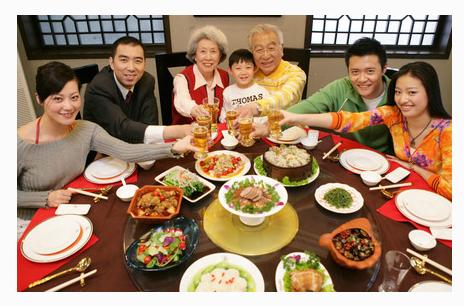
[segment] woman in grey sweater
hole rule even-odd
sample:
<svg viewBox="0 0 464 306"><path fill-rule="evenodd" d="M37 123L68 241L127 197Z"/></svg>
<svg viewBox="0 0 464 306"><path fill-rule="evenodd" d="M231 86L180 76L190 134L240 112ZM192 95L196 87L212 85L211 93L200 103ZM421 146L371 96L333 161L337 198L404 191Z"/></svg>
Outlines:
<svg viewBox="0 0 464 306"><path fill-rule="evenodd" d="M111 136L99 126L89 121L75 119L81 107L81 100L79 92L80 85L71 68L63 63L55 62L50 62L38 68L36 79L36 100L45 109L43 115L37 119L19 128L17 142L17 196L18 207L55 207L62 203L69 203L72 195L70 191L63 189L64 186L84 171L87 154L92 150L130 162L137 162L174 157L189 151L198 151L190 144L191 136L187 136L173 144L129 144Z"/></svg>

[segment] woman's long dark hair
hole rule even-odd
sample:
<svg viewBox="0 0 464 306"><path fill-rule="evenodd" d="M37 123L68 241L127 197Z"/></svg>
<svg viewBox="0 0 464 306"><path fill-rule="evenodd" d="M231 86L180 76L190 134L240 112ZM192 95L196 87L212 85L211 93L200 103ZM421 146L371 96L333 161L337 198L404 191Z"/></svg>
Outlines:
<svg viewBox="0 0 464 306"><path fill-rule="evenodd" d="M392 76L391 81L388 88L387 105L396 105L395 100L395 94L396 84L399 77L409 74L413 77L420 80L426 91L428 99L428 106L427 106L429 113L432 117L435 117L447 119L451 119L451 117L444 108L442 101L439 82L437 74L433 66L425 62L419 62L412 62L401 67L399 71Z"/></svg>
<svg viewBox="0 0 464 306"><path fill-rule="evenodd" d="M74 72L68 65L56 61L52 61L39 67L37 71L36 80L36 91L40 101L42 104L50 95L59 93L63 88L69 81L74 80L78 83L78 87L80 91L81 85Z"/></svg>

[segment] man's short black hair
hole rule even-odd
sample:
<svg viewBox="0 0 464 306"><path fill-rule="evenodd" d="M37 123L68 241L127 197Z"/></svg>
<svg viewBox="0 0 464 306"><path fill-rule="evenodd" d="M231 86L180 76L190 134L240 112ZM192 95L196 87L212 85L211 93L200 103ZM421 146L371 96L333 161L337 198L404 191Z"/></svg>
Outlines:
<svg viewBox="0 0 464 306"><path fill-rule="evenodd" d="M144 55L144 58L146 58L145 52L146 52L144 45L141 42L141 41L134 37L130 36L123 36L115 41L112 46L111 55L112 59L113 57L113 60L116 54L117 47L122 44L123 45L127 45L138 46L142 47Z"/></svg>
<svg viewBox="0 0 464 306"><path fill-rule="evenodd" d="M246 49L238 49L231 53L229 57L229 68L232 68L232 65L240 62L244 62L251 63L255 66L255 64L252 52Z"/></svg>
<svg viewBox="0 0 464 306"><path fill-rule="evenodd" d="M364 37L357 40L349 47L345 53L345 61L347 68L349 65L349 59L354 56L376 55L382 68L386 65L387 59L386 51L381 43L373 38Z"/></svg>

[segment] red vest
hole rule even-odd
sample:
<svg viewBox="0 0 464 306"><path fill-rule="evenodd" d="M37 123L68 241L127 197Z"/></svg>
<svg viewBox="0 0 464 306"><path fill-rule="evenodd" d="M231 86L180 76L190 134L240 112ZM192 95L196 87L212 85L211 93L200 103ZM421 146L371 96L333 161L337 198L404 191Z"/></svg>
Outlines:
<svg viewBox="0 0 464 306"><path fill-rule="evenodd" d="M202 100L207 97L206 85L200 87L194 90L195 80L195 76L193 70L194 65L190 65L179 73L183 74L186 78L188 85L189 92L191 97L198 105L202 105ZM214 96L218 98L220 102L219 105L219 114L222 108L223 102L223 91L225 87L229 86L229 77L227 72L219 68L217 68L222 82L224 87L215 86L214 92ZM174 105L174 98L172 101L172 125L181 124L191 124L194 120L193 118L187 117L182 116L176 109Z"/></svg>

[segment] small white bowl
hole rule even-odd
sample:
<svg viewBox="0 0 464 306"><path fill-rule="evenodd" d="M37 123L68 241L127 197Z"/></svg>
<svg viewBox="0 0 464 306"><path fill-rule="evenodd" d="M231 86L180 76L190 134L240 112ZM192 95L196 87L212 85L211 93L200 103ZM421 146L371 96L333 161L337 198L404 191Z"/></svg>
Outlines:
<svg viewBox="0 0 464 306"><path fill-rule="evenodd" d="M436 241L436 240L432 235L425 231L421 230L413 230L409 232L408 236L410 241L414 248L420 251L426 251L431 249L435 247L437 242Z"/></svg>
<svg viewBox="0 0 464 306"><path fill-rule="evenodd" d="M314 149L317 145L319 141L310 140L310 138L306 137L302 137L300 141L304 148L308 150L310 150Z"/></svg>
<svg viewBox="0 0 464 306"><path fill-rule="evenodd" d="M223 138L221 141L222 146L226 149L229 150L233 150L238 144L238 140L234 137L226 137L228 138Z"/></svg>
<svg viewBox="0 0 464 306"><path fill-rule="evenodd" d="M139 187L133 184L128 184L122 186L117 189L116 194L118 198L125 202L130 202L133 197L135 193L139 188Z"/></svg>
<svg viewBox="0 0 464 306"><path fill-rule="evenodd" d="M365 184L368 186L373 186L378 184L382 179L381 175L376 172L372 171L362 171L360 175L363 182Z"/></svg>

